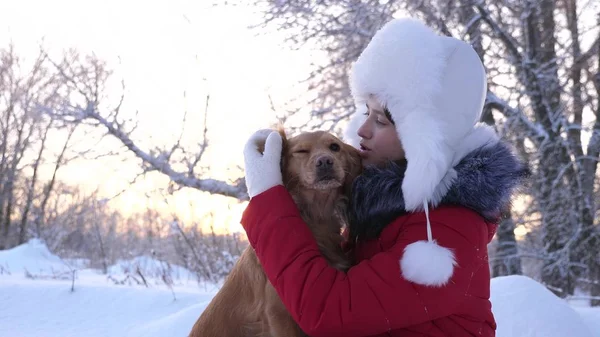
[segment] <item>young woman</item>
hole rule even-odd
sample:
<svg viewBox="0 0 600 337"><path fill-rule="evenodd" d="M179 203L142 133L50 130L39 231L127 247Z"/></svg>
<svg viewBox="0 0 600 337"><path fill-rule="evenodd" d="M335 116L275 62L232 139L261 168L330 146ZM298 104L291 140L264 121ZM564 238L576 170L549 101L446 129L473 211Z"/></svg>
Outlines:
<svg viewBox="0 0 600 337"><path fill-rule="evenodd" d="M487 90L485 72L478 56L468 44L456 39L438 35L415 19L394 19L379 30L351 69L351 90L358 110L348 126L346 135L362 154L365 170L354 183L352 201L353 217L349 236L358 262L346 274L328 266L286 189L282 185L279 167L282 140L277 133L261 130L250 138L245 148L246 182L251 199L241 221L267 275L294 319L307 334L314 337L351 336L494 336L496 327L490 301L490 277L487 246L493 236L502 211L509 204L512 193L527 173L527 169L489 127L478 124ZM257 151L257 143L267 140L264 154Z"/></svg>

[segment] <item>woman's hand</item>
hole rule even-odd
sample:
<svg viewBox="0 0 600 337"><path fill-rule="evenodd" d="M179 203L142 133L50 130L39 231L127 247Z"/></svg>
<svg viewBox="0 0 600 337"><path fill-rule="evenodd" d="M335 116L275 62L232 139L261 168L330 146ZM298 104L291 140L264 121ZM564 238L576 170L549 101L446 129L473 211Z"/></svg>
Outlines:
<svg viewBox="0 0 600 337"><path fill-rule="evenodd" d="M263 129L254 133L247 142L244 149L245 175L247 189L249 197L251 198L277 185L282 185L282 175L280 166L282 150L282 140L281 136L278 132L271 129ZM260 149L264 143L264 150L261 154Z"/></svg>

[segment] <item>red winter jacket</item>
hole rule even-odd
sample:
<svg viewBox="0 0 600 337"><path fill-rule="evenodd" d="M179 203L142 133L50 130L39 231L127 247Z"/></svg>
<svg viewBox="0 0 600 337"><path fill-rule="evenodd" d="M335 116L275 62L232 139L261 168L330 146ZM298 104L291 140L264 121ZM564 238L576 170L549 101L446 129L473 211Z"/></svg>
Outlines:
<svg viewBox="0 0 600 337"><path fill-rule="evenodd" d="M294 319L307 334L314 337L422 336L449 337L475 336L494 337L496 326L490 303L490 274L488 262L487 245L494 234L501 210L508 204L513 190L528 173L527 167L515 158L507 146L500 142L474 150L463 158L454 168L456 178L436 208L430 210L429 215L433 237L438 245L452 250L456 263L449 281L442 286L426 286L411 282L403 277L400 261L407 246L418 241L427 240L425 212L406 213L401 188L405 167L395 164L383 169L375 168L366 169L353 184L351 209L355 212L349 229L353 237L359 237L354 248L357 262L346 274L328 266L290 194L283 186L276 186L252 198L243 215L241 222L267 276Z"/></svg>
<svg viewBox="0 0 600 337"><path fill-rule="evenodd" d="M384 229L379 238L358 244L355 251L359 262L346 274L330 267L320 253L313 237L301 218L297 208L288 191L282 186L277 186L253 198L243 216L242 223L267 275L293 317L307 334L312 337L421 336L494 336L496 326L491 310L489 287L490 279L486 246L494 232L493 225L486 224L481 216L463 207L443 207L431 211L432 230L441 246L453 248L458 265L450 282L442 288L419 286L402 278L399 262L405 247L412 242L426 240L425 213L411 213L399 217ZM464 223L479 223L465 228Z"/></svg>

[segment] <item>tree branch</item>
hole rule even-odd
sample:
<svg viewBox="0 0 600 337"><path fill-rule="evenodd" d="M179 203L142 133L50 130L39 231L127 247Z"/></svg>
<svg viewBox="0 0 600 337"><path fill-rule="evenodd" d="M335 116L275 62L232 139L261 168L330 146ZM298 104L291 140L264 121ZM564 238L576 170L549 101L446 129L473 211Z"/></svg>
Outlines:
<svg viewBox="0 0 600 337"><path fill-rule="evenodd" d="M146 164L151 166L152 169L167 175L176 183L183 186L193 188L214 194L218 194L243 200L249 200L244 179L238 179L234 185L231 185L226 182L213 179L200 179L178 171L174 170L168 162L162 159L153 157L149 153L145 152L135 145L131 138L124 132L107 120L94 110L94 106L89 103L87 109L80 111L82 115L97 121L107 129L108 133L120 140L124 145Z"/></svg>
<svg viewBox="0 0 600 337"><path fill-rule="evenodd" d="M539 142L544 139L548 138L547 132L543 129L541 125L533 122L526 117L521 110L511 107L507 102L500 98L492 92L488 91L486 99L485 105L502 113L508 118L516 121L523 125L528 133L528 136L533 140Z"/></svg>

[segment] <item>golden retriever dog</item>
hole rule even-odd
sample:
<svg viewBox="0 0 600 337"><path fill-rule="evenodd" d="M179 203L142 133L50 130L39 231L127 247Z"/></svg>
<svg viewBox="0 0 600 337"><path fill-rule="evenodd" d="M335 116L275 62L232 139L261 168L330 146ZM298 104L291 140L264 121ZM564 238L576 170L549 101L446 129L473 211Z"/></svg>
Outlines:
<svg viewBox="0 0 600 337"><path fill-rule="evenodd" d="M353 263L341 246L343 239L341 233L342 229L347 223L346 210L352 183L362 168L361 161L358 151L329 133L321 131L302 133L287 140L284 132L280 127L279 131L283 138L282 171L284 186L289 190L300 210L303 219L309 227L317 242L321 252L330 265L345 272ZM188 337L285 337L306 336L291 317L264 273L253 249L249 246L241 255L219 291L197 320Z"/></svg>

